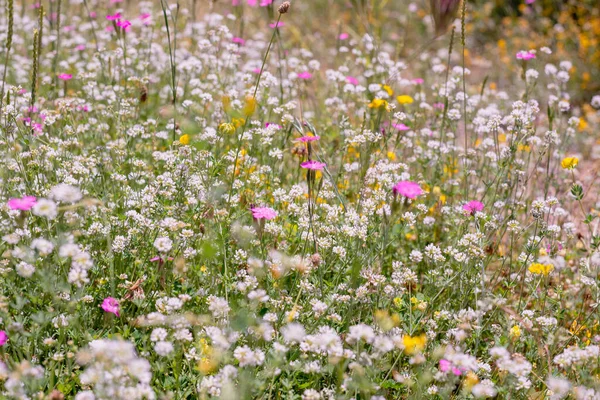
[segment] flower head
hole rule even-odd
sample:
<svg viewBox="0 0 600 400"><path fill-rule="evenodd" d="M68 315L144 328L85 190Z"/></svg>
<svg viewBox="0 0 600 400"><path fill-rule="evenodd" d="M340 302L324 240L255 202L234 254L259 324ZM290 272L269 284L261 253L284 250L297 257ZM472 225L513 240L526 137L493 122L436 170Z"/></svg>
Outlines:
<svg viewBox="0 0 600 400"><path fill-rule="evenodd" d="M309 161L302 162L301 165L302 168L313 170L323 170L323 168L327 165L324 163L313 160L307 160Z"/></svg>
<svg viewBox="0 0 600 400"><path fill-rule="evenodd" d="M578 166L579 160L577 157L565 157L561 162L561 167L564 169L569 169L571 170Z"/></svg>
<svg viewBox="0 0 600 400"><path fill-rule="evenodd" d="M103 302L101 306L104 311L110 313L112 313L118 317L120 316L119 311L120 308L118 300L112 297L108 297L103 300Z"/></svg>
<svg viewBox="0 0 600 400"><path fill-rule="evenodd" d="M401 95L396 97L399 104L411 104L415 101L414 100L411 96L407 95Z"/></svg>
<svg viewBox="0 0 600 400"><path fill-rule="evenodd" d="M391 109L387 100L376 98L375 97L368 105L369 108L378 109L383 109L387 111L390 111Z"/></svg>
<svg viewBox="0 0 600 400"><path fill-rule="evenodd" d="M463 206L463 210L467 212L472 215L483 210L484 206L485 205L481 202L476 200L471 200L473 201L470 201L464 205Z"/></svg>
<svg viewBox="0 0 600 400"><path fill-rule="evenodd" d="M420 186L417 183L409 181L399 181L393 188L393 193L396 195L400 195L410 199L414 199L418 196L422 195L424 192Z"/></svg>
<svg viewBox="0 0 600 400"><path fill-rule="evenodd" d="M7 342L8 341L8 337L7 333L3 330L1 330L0 333L0 347L4 346Z"/></svg>
<svg viewBox="0 0 600 400"><path fill-rule="evenodd" d="M516 58L522 60L526 61L532 59L536 58L535 52L531 51L520 51L516 54Z"/></svg>
<svg viewBox="0 0 600 400"><path fill-rule="evenodd" d="M543 275L545 276L552 272L554 268L555 267L551 264L532 263L528 268L529 271L534 274L539 275Z"/></svg>
<svg viewBox="0 0 600 400"><path fill-rule="evenodd" d="M7 203L10 209L15 210L19 210L26 211L31 209L35 205L37 201L36 197L32 196L25 196L21 198L11 198Z"/></svg>
<svg viewBox="0 0 600 400"><path fill-rule="evenodd" d="M72 74L63 73L59 73L57 77L62 80L64 81L68 81L68 80L72 79Z"/></svg>
<svg viewBox="0 0 600 400"><path fill-rule="evenodd" d="M269 220L273 219L277 217L277 212L273 209L269 207L254 207L250 209L254 218L258 220L262 219Z"/></svg>
<svg viewBox="0 0 600 400"><path fill-rule="evenodd" d="M404 352L409 355L413 355L421 352L426 348L427 338L425 334L421 334L421 335L413 337L409 335L403 335L402 342L404 346Z"/></svg>
<svg viewBox="0 0 600 400"><path fill-rule="evenodd" d="M297 76L300 80L301 79L307 80L312 78L312 74L310 72L306 71L300 73L298 73Z"/></svg>
<svg viewBox="0 0 600 400"><path fill-rule="evenodd" d="M308 142L318 141L320 138L320 136L317 136L307 135L296 139L296 141L305 143Z"/></svg>

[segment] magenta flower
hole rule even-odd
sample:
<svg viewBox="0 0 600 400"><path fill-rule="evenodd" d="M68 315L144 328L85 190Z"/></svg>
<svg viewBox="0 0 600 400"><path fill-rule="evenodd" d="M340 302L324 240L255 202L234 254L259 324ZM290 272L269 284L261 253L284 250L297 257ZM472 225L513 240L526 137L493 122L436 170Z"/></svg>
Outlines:
<svg viewBox="0 0 600 400"><path fill-rule="evenodd" d="M356 78L351 76L347 76L346 79L347 82L355 86L359 84L359 82Z"/></svg>
<svg viewBox="0 0 600 400"><path fill-rule="evenodd" d="M243 38L237 37L233 37L232 40L232 42L241 45L239 46L243 46L245 44L245 40Z"/></svg>
<svg viewBox="0 0 600 400"><path fill-rule="evenodd" d="M265 124L265 128L269 128L267 127L272 126L276 127L276 129L282 129L281 125L273 123L266 122Z"/></svg>
<svg viewBox="0 0 600 400"><path fill-rule="evenodd" d="M297 77L300 79L306 79L304 80L310 79L312 78L312 74L310 72L306 71L303 72L299 73L298 72Z"/></svg>
<svg viewBox="0 0 600 400"><path fill-rule="evenodd" d="M297 138L296 141L305 143L310 142L316 141L320 139L320 136L302 136L304 137Z"/></svg>
<svg viewBox="0 0 600 400"><path fill-rule="evenodd" d="M284 26L284 22L280 22L282 21L276 23L272 23L268 25L272 28L277 28L282 27Z"/></svg>
<svg viewBox="0 0 600 400"><path fill-rule="evenodd" d="M107 14L106 19L111 21L113 20L117 20L121 18L121 15L118 11L116 14L112 15L108 15Z"/></svg>
<svg viewBox="0 0 600 400"><path fill-rule="evenodd" d="M516 54L516 58L519 59L526 61L532 59L536 58L536 56L534 52L530 51L520 51Z"/></svg>
<svg viewBox="0 0 600 400"><path fill-rule="evenodd" d="M481 202L476 200L471 200L473 201L470 201L464 205L463 204L463 209L467 212L472 215L476 212L479 212L483 210L484 206L485 205Z"/></svg>
<svg viewBox="0 0 600 400"><path fill-rule="evenodd" d="M118 317L120 316L119 311L120 308L118 300L112 297L108 297L103 300L103 302L101 306L104 311L110 313L112 313Z"/></svg>
<svg viewBox="0 0 600 400"><path fill-rule="evenodd" d="M441 359L439 363L439 370L442 372L446 372L450 370L451 370L454 375L458 376L462 375L463 371L459 368L454 366L451 362L445 359Z"/></svg>
<svg viewBox="0 0 600 400"><path fill-rule="evenodd" d="M260 220L261 219L269 220L273 219L277 217L277 212L273 209L269 207L252 207L251 210L254 219Z"/></svg>
<svg viewBox="0 0 600 400"><path fill-rule="evenodd" d="M58 78L64 81L68 81L68 80L72 79L72 74L62 73L60 74L58 74Z"/></svg>
<svg viewBox="0 0 600 400"><path fill-rule="evenodd" d="M396 195L400 195L410 199L414 199L419 196L425 193L417 183L409 181L399 181L393 188L393 193Z"/></svg>
<svg viewBox="0 0 600 400"><path fill-rule="evenodd" d="M19 210L26 211L31 209L35 205L37 201L36 197L32 196L25 196L21 198L12 198L8 200L7 204L11 210Z"/></svg>
<svg viewBox="0 0 600 400"><path fill-rule="evenodd" d="M131 26L132 25L130 21L126 20L120 20L116 22L116 25L121 28L125 31L128 32Z"/></svg>
<svg viewBox="0 0 600 400"><path fill-rule="evenodd" d="M396 124L395 123L391 125L399 131L406 131L412 129L406 125L402 123Z"/></svg>
<svg viewBox="0 0 600 400"><path fill-rule="evenodd" d="M327 165L324 163L313 160L309 160L302 163L301 162L301 167L306 169L315 170L321 170Z"/></svg>
<svg viewBox="0 0 600 400"><path fill-rule="evenodd" d="M339 35L339 39L341 40L345 40L349 38L349 34L347 33L342 33Z"/></svg>
<svg viewBox="0 0 600 400"><path fill-rule="evenodd" d="M1 330L0 333L0 347L4 346L7 342L8 341L8 337L7 333L3 330Z"/></svg>
<svg viewBox="0 0 600 400"><path fill-rule="evenodd" d="M412 83L419 85L417 84L422 84L424 83L424 79L420 78L414 78L413 80L412 78Z"/></svg>

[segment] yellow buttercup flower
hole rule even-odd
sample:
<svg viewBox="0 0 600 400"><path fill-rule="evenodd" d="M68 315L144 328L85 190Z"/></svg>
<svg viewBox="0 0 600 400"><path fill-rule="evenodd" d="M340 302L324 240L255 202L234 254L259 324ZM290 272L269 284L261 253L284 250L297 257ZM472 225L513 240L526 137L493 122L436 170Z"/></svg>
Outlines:
<svg viewBox="0 0 600 400"><path fill-rule="evenodd" d="M398 103L403 104L411 104L415 101L414 100L411 96L407 95L399 95L401 96L397 96L397 99Z"/></svg>
<svg viewBox="0 0 600 400"><path fill-rule="evenodd" d="M179 142L183 145L188 145L190 142L190 138L188 134L185 134L179 137Z"/></svg>
<svg viewBox="0 0 600 400"><path fill-rule="evenodd" d="M561 167L564 169L573 169L578 165L579 161L580 160L576 157L567 157L563 159L561 163Z"/></svg>
<svg viewBox="0 0 600 400"><path fill-rule="evenodd" d="M371 101L368 106L369 108L380 109L386 109L384 110L389 111L391 110L389 104L386 100L377 98L376 98Z"/></svg>
<svg viewBox="0 0 600 400"><path fill-rule="evenodd" d="M413 355L421 352L426 348L427 338L425 334L421 334L421 335L413 337L409 335L404 335L402 340L404 347L404 352L409 355Z"/></svg>
<svg viewBox="0 0 600 400"><path fill-rule="evenodd" d="M521 330L519 326L518 325L514 325L510 330L510 336L513 338L519 338L521 335Z"/></svg>
<svg viewBox="0 0 600 400"><path fill-rule="evenodd" d="M389 85L383 85L382 88L387 92L389 96L392 96L393 95L393 91Z"/></svg>
<svg viewBox="0 0 600 400"><path fill-rule="evenodd" d="M223 123L219 125L219 131L224 134L231 134L235 132L236 127L231 123Z"/></svg>
<svg viewBox="0 0 600 400"><path fill-rule="evenodd" d="M534 274L543 275L545 276L549 274L554 268L555 267L551 264L532 263L528 268L529 271Z"/></svg>

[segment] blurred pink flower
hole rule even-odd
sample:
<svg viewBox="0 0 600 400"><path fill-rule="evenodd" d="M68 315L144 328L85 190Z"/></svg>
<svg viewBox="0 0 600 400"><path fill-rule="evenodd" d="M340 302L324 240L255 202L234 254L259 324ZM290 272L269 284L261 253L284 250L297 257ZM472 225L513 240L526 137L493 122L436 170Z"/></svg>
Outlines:
<svg viewBox="0 0 600 400"><path fill-rule="evenodd" d="M284 26L284 22L281 22L281 21L277 23L272 23L268 25L272 28L279 28Z"/></svg>
<svg viewBox="0 0 600 400"><path fill-rule="evenodd" d="M424 79L420 78L414 78L413 80L412 78L412 83L416 84L420 84L424 83Z"/></svg>
<svg viewBox="0 0 600 400"><path fill-rule="evenodd" d="M421 187L417 183L409 181L399 181L393 188L393 193L396 195L400 195L410 199L414 199L418 196L422 195L424 192Z"/></svg>
<svg viewBox="0 0 600 400"><path fill-rule="evenodd" d="M406 131L412 129L406 125L402 123L396 124L397 123L393 123L392 126L398 130L401 131Z"/></svg>
<svg viewBox="0 0 600 400"><path fill-rule="evenodd" d="M4 346L7 342L8 341L8 337L7 333L3 330L1 330L0 333L0 347Z"/></svg>
<svg viewBox="0 0 600 400"><path fill-rule="evenodd" d="M72 79L72 74L62 73L60 74L58 74L58 78L64 81L68 81L68 80Z"/></svg>
<svg viewBox="0 0 600 400"><path fill-rule="evenodd" d="M273 209L269 207L254 207L250 209L254 218L258 220L263 219L269 220L273 219L277 217L277 212Z"/></svg>
<svg viewBox="0 0 600 400"><path fill-rule="evenodd" d="M104 311L110 313L112 313L118 317L120 316L119 312L119 308L120 308L118 300L112 297L108 297L103 300L103 302L101 306Z"/></svg>
<svg viewBox="0 0 600 400"><path fill-rule="evenodd" d="M439 370L442 372L446 372L450 370L451 370L454 375L458 376L462 375L463 371L460 368L453 366L451 362L445 359L441 359L439 363Z"/></svg>
<svg viewBox="0 0 600 400"><path fill-rule="evenodd" d="M121 22L120 20L116 22L116 25L121 28L125 31L128 32L131 26L132 25L130 21L126 20L122 20Z"/></svg>
<svg viewBox="0 0 600 400"><path fill-rule="evenodd" d="M359 82L356 78L351 76L347 76L346 79L347 82L355 86L359 84Z"/></svg>
<svg viewBox="0 0 600 400"><path fill-rule="evenodd" d="M108 15L107 14L106 19L111 21L113 20L117 20L121 18L121 15L118 11L116 14L112 15Z"/></svg>
<svg viewBox="0 0 600 400"><path fill-rule="evenodd" d="M303 71L303 72L297 74L298 78L301 79L310 79L312 78L312 74L311 73L307 71Z"/></svg>
<svg viewBox="0 0 600 400"><path fill-rule="evenodd" d="M519 59L526 61L532 59L536 58L536 56L534 52L530 51L520 51L516 54L516 58Z"/></svg>
<svg viewBox="0 0 600 400"><path fill-rule="evenodd" d="M302 162L301 165L302 168L313 170L321 170L327 165L324 163L313 160L307 160L309 161Z"/></svg>
<svg viewBox="0 0 600 400"><path fill-rule="evenodd" d="M26 211L31 209L35 205L37 201L36 197L32 196L25 196L21 198L12 198L8 200L7 205L13 210L19 210Z"/></svg>
<svg viewBox="0 0 600 400"><path fill-rule="evenodd" d="M238 44L243 45L245 44L245 40L243 38L237 37L233 37L232 40L232 42Z"/></svg>
<svg viewBox="0 0 600 400"><path fill-rule="evenodd" d="M339 39L341 40L345 40L349 38L349 34L347 33L342 33L339 35Z"/></svg>
<svg viewBox="0 0 600 400"><path fill-rule="evenodd" d="M484 206L485 205L481 202L476 200L471 200L473 201L470 201L464 205L463 206L463 210L467 211L470 214L474 214L475 212L479 212L483 210Z"/></svg>
<svg viewBox="0 0 600 400"><path fill-rule="evenodd" d="M316 141L320 139L320 136L308 136L308 135L296 139L296 141L305 143L307 142L311 142Z"/></svg>

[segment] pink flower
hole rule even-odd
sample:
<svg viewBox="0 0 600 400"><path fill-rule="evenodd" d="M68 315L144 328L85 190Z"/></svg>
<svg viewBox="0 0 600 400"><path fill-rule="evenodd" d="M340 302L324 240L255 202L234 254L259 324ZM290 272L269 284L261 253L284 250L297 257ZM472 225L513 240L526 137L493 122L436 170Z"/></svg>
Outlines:
<svg viewBox="0 0 600 400"><path fill-rule="evenodd" d="M272 126L276 127L276 129L282 129L282 127L278 124L266 122L265 124L265 128L269 128L267 127Z"/></svg>
<svg viewBox="0 0 600 400"><path fill-rule="evenodd" d="M37 201L36 197L32 196L25 196L21 198L11 198L6 204L13 210L19 210L26 211L31 209L35 205Z"/></svg>
<svg viewBox="0 0 600 400"><path fill-rule="evenodd" d="M277 212L273 209L269 207L252 207L251 210L254 219L260 220L261 219L269 220L273 219L277 217Z"/></svg>
<svg viewBox="0 0 600 400"><path fill-rule="evenodd" d="M233 43L239 44L243 46L245 44L245 40L243 38L237 37L233 37L232 40Z"/></svg>
<svg viewBox="0 0 600 400"><path fill-rule="evenodd" d="M393 193L396 195L400 195L410 199L414 199L419 196L425 193L417 183L409 181L401 181L396 184L393 188Z"/></svg>
<svg viewBox="0 0 600 400"><path fill-rule="evenodd" d="M121 28L125 31L129 31L131 25L132 25L130 21L126 20L122 20L124 21L117 21L116 25Z"/></svg>
<svg viewBox="0 0 600 400"><path fill-rule="evenodd" d="M327 165L324 163L313 160L309 160L302 163L301 162L301 167L306 169L315 170L321 170Z"/></svg>
<svg viewBox="0 0 600 400"><path fill-rule="evenodd" d="M339 39L341 40L345 40L349 38L349 34L347 33L342 33L339 35Z"/></svg>
<svg viewBox="0 0 600 400"><path fill-rule="evenodd" d="M532 59L536 58L536 56L534 52L530 51L520 51L516 54L516 58L519 59L526 61Z"/></svg>
<svg viewBox="0 0 600 400"><path fill-rule="evenodd" d="M86 48L87 47L83 44L78 45L76 46L76 50L81 51L85 50Z"/></svg>
<svg viewBox="0 0 600 400"><path fill-rule="evenodd" d="M299 79L310 79L312 78L312 74L310 72L306 71L305 71L298 74L297 75Z"/></svg>
<svg viewBox="0 0 600 400"><path fill-rule="evenodd" d="M536 0L526 0L525 3L529 5L533 4L535 1Z"/></svg>
<svg viewBox="0 0 600 400"><path fill-rule="evenodd" d="M397 124L393 123L395 124L392 124L393 127L400 131L406 131L412 129L403 123Z"/></svg>
<svg viewBox="0 0 600 400"><path fill-rule="evenodd" d="M483 210L484 206L485 205L481 202L476 200L471 200L473 201L470 201L464 205L463 204L463 209L467 212L472 215L476 212L479 212Z"/></svg>
<svg viewBox="0 0 600 400"><path fill-rule="evenodd" d="M4 346L7 342L8 341L8 337L7 333L3 330L1 331L0 332L0 347Z"/></svg>
<svg viewBox="0 0 600 400"><path fill-rule="evenodd" d="M273 0L261 0L260 5L261 7L265 7L268 6L273 3Z"/></svg>
<svg viewBox="0 0 600 400"><path fill-rule="evenodd" d="M454 366L453 366L451 362L445 359L441 359L439 363L439 370L442 372L446 372L450 370L451 370L454 375L459 376L464 372L459 368Z"/></svg>
<svg viewBox="0 0 600 400"><path fill-rule="evenodd" d="M120 308L118 300L112 297L108 297L103 300L103 302L101 306L104 311L110 313L112 313L118 317L120 316L119 312L119 308Z"/></svg>
<svg viewBox="0 0 600 400"><path fill-rule="evenodd" d="M346 79L347 82L355 86L359 84L359 82L356 78L351 76L347 76Z"/></svg>
<svg viewBox="0 0 600 400"><path fill-rule="evenodd" d="M150 259L151 262L158 262L160 266L161 265L166 261L162 258L163 257L158 256L156 256ZM169 261L171 261L175 258L171 257L167 257L168 262Z"/></svg>
<svg viewBox="0 0 600 400"><path fill-rule="evenodd" d="M272 23L268 25L272 28L277 28L282 27L284 26L284 22L281 22L281 21L277 23Z"/></svg>
<svg viewBox="0 0 600 400"><path fill-rule="evenodd" d="M72 74L62 73L60 74L58 74L58 78L64 81L68 81L68 80L72 79Z"/></svg>
<svg viewBox="0 0 600 400"><path fill-rule="evenodd" d="M420 84L424 83L424 79L420 78L414 78L416 79L412 79L412 83L416 84Z"/></svg>
<svg viewBox="0 0 600 400"><path fill-rule="evenodd" d="M111 21L113 20L117 20L121 18L121 15L118 11L116 14L112 15L108 15L107 14L106 19Z"/></svg>
<svg viewBox="0 0 600 400"><path fill-rule="evenodd" d="M320 136L302 136L304 137L297 138L296 141L305 143L307 142L311 142L316 141L320 139Z"/></svg>

